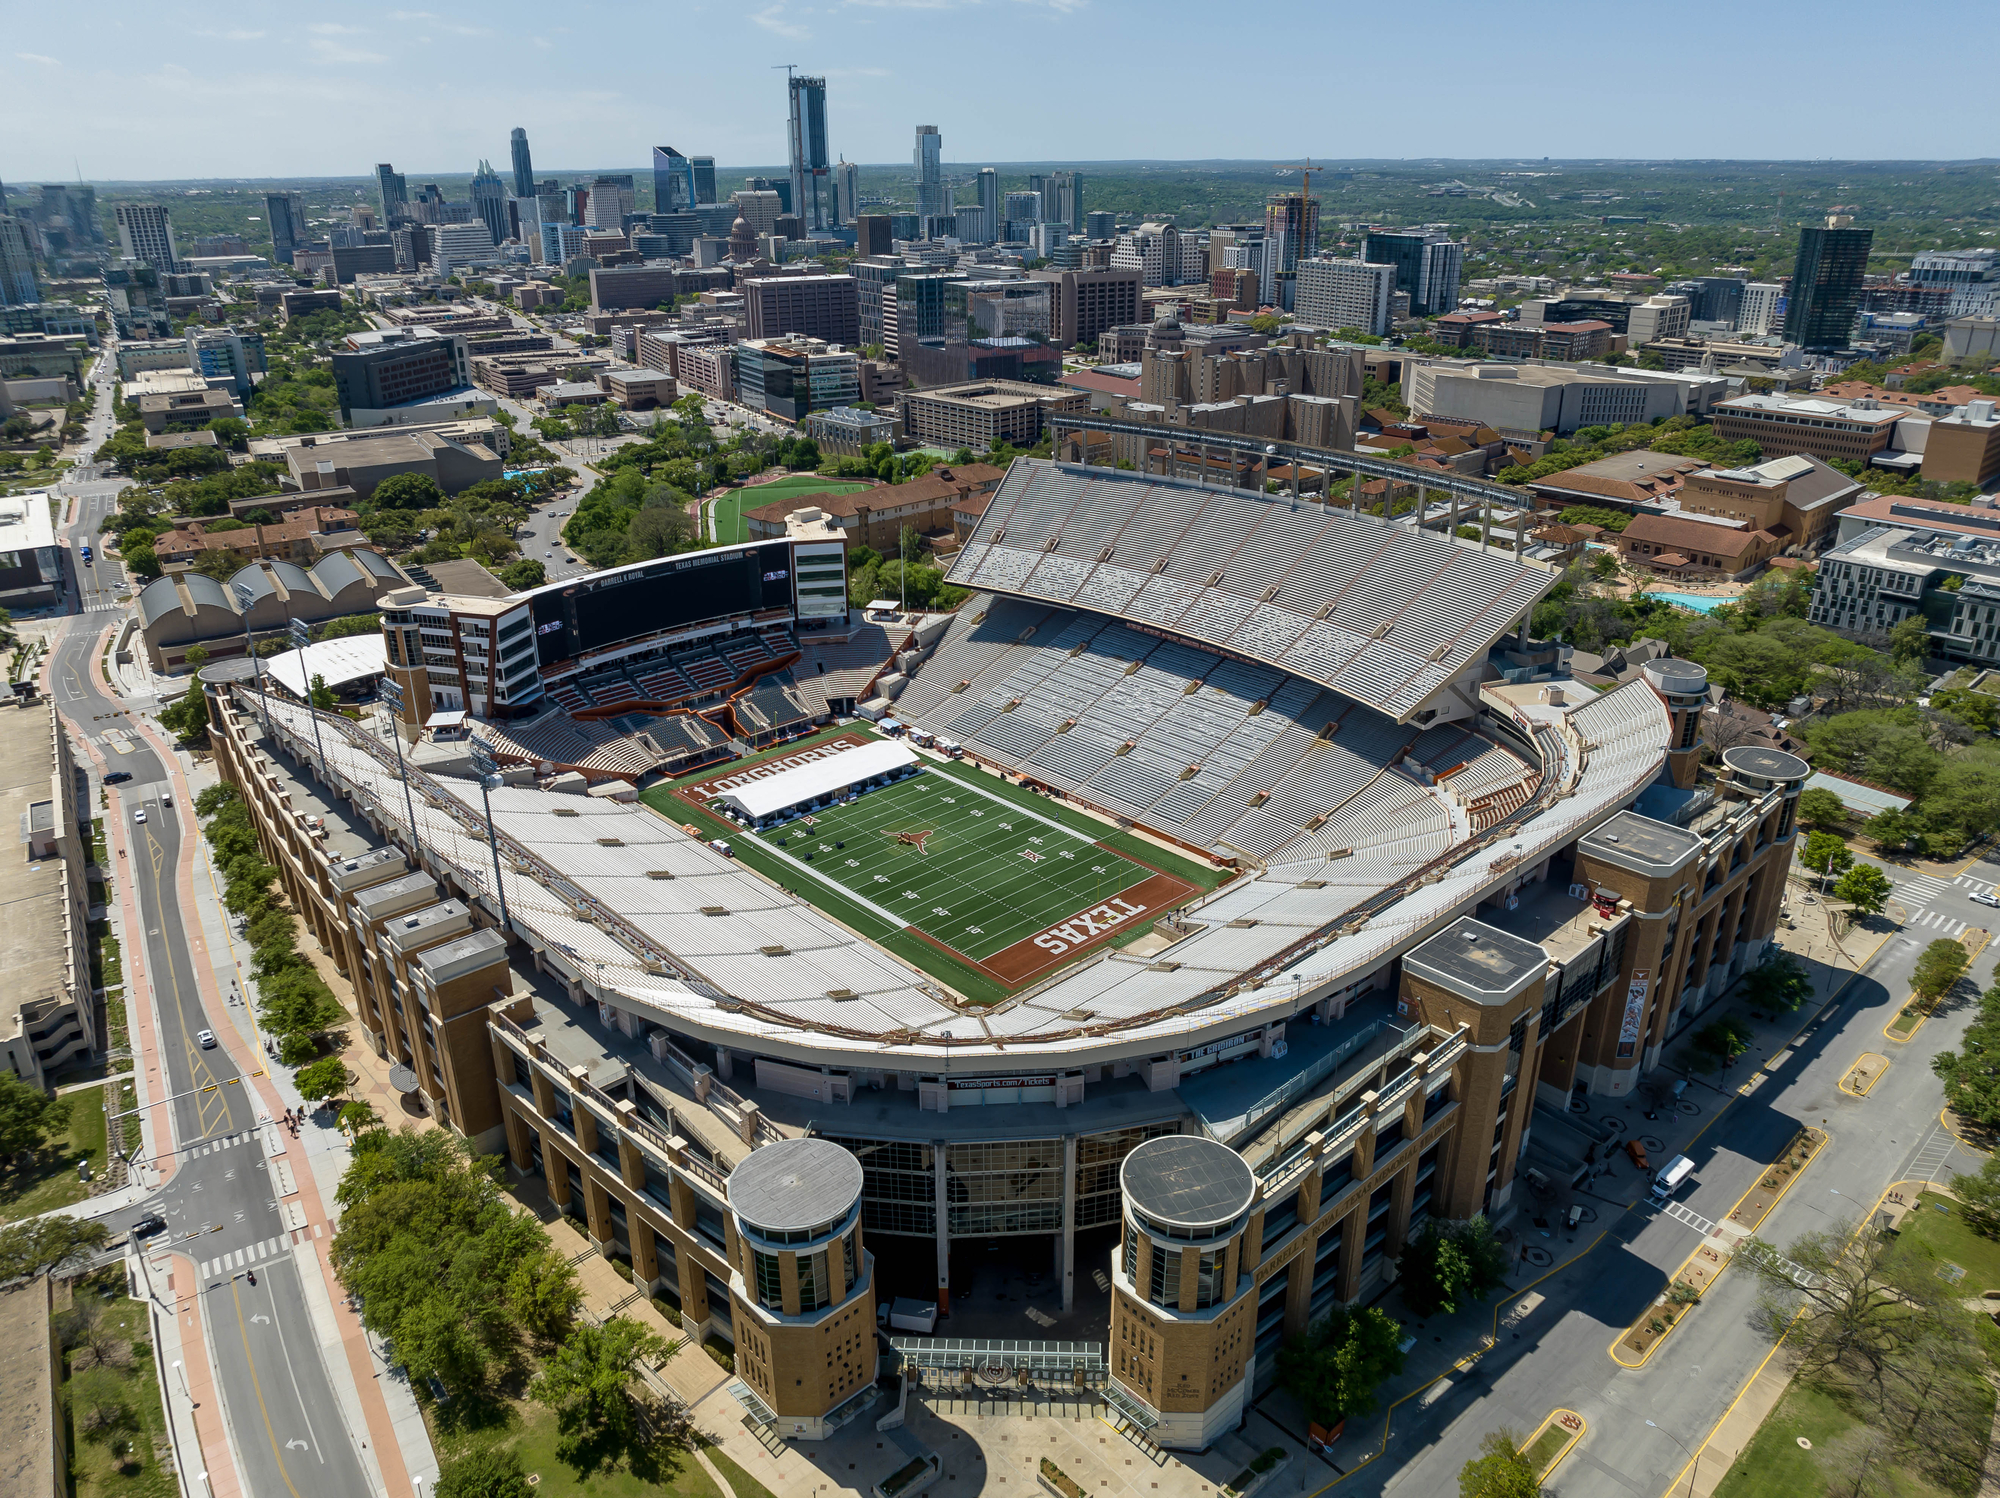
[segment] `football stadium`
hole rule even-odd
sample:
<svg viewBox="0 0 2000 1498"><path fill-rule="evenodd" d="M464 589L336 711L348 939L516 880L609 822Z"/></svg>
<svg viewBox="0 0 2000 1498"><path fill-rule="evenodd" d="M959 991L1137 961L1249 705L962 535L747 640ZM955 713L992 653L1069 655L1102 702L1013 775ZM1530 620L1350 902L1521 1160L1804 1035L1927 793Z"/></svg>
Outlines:
<svg viewBox="0 0 2000 1498"><path fill-rule="evenodd" d="M1628 1097L1681 1034L1759 958L1778 918L1805 764L1768 748L1707 752L1703 668L1661 656L1612 681L1571 680L1564 647L1528 638L1527 620L1558 574L1527 554L1455 535L1458 504L1479 502L1482 482L1453 474L1451 523L1362 513L1308 494L1186 480L1161 472L1017 458L948 571L972 595L952 613L873 622L802 611L778 565L758 562L708 616L662 572L581 578L531 606L543 643L525 708L504 721L473 713L485 759L448 734L388 736L206 671L218 764L244 792L289 895L354 986L358 1028L417 1078L413 1102L531 1177L648 1291L674 1296L689 1332L737 1345L736 1400L758 1427L811 1440L872 1408L873 1384L775 1377L785 1357L816 1368L844 1322L899 1294L929 1302L953 1344L901 1338L896 1356L936 1368L1005 1356L1019 1376L1097 1388L1113 1421L1162 1446L1204 1446L1274 1380L1278 1346L1332 1306L1375 1295L1424 1221L1519 1212L1531 1183L1575 1175L1595 1142L1571 1117L1572 1097ZM559 758L538 750L575 730L644 746L670 713L704 738L699 757ZM756 636L791 648L696 681L639 687L670 661ZM477 621L506 676L519 601L431 598L402 608ZM1038 1277L1037 1323L1002 1332L998 1265ZM1217 435L1252 465L1377 461ZM760 687L791 706L784 732L761 733L731 702ZM811 1177L814 1222L780 1208L772 1181ZM1144 456L1158 429L1113 433Z"/></svg>

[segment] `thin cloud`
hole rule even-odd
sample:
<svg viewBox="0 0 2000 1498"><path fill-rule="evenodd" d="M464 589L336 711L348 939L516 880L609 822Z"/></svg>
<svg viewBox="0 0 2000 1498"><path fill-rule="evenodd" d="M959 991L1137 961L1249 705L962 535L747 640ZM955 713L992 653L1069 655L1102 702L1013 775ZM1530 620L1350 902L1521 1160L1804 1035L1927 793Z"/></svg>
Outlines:
<svg viewBox="0 0 2000 1498"><path fill-rule="evenodd" d="M457 23L435 13L420 10L391 12L391 19L401 22L427 22L433 27L456 35L470 37L486 37L494 34L490 29Z"/></svg>
<svg viewBox="0 0 2000 1498"><path fill-rule="evenodd" d="M19 59L48 67L57 67L61 66L60 60L43 54L22 51L15 54Z"/></svg>
<svg viewBox="0 0 2000 1498"><path fill-rule="evenodd" d="M237 42L246 42L262 39L269 34L263 30L234 29L225 31L209 30L199 30L195 34L206 38Z"/></svg>
<svg viewBox="0 0 2000 1498"><path fill-rule="evenodd" d="M808 28L786 19L782 5L772 5L752 15L751 19L758 27L779 36L796 40L808 39L811 34Z"/></svg>
<svg viewBox="0 0 2000 1498"><path fill-rule="evenodd" d="M388 60L384 55L325 40L316 40L311 45L320 61L337 64L380 64Z"/></svg>
<svg viewBox="0 0 2000 1498"><path fill-rule="evenodd" d="M314 23L307 26L307 30L317 35L324 36L351 35L366 35L365 28L352 27L335 23Z"/></svg>

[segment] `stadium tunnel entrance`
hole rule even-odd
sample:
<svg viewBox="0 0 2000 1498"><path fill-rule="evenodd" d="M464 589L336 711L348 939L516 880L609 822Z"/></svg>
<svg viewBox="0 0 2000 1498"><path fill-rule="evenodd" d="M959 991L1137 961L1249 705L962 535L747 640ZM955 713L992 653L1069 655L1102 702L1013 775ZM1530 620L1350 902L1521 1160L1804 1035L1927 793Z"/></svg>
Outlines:
<svg viewBox="0 0 2000 1498"><path fill-rule="evenodd" d="M941 1315L935 1335L959 1338L1037 1338L1101 1343L1109 1332L1111 1255L1119 1235L1115 1225L1082 1230L1075 1234L1075 1285L1069 1308L1064 1310L1062 1274L1063 1235L1035 1233L952 1240L948 1249L948 1285L942 1294L924 1289L938 1280L938 1253L933 1240L879 1232L868 1236L868 1249L876 1258L878 1306L886 1310L893 1298L938 1301Z"/></svg>

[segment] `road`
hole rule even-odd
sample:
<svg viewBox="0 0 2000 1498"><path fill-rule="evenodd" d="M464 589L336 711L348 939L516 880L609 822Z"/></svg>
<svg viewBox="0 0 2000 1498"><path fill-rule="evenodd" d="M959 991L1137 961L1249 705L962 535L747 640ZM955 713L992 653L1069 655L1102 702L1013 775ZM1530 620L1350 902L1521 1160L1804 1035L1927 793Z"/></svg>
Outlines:
<svg viewBox="0 0 2000 1498"><path fill-rule="evenodd" d="M1379 1477L1371 1464L1341 1484L1340 1493L1446 1493L1486 1433L1503 1425L1530 1431L1556 1408L1574 1409L1589 1421L1589 1434L1554 1476L1553 1488L1569 1498L1651 1498L1688 1483L1688 1451L1699 1450L1771 1348L1747 1322L1758 1294L1751 1275L1726 1272L1642 1369L1622 1369L1609 1358L1609 1346L1655 1297L1701 1239L1678 1219L1624 1201L1640 1187L1630 1174L1599 1186L1602 1239L1551 1243L1557 1255L1582 1253L1528 1295L1503 1303L1500 1339L1490 1354L1399 1410ZM1938 879L1886 864L1905 918L1847 938L1857 954L1882 943L1830 1010L1802 1012L1803 1034L1750 1096L1696 1082L1687 1096L1715 1120L1690 1150L1699 1174L1681 1203L1706 1218L1722 1219L1802 1125L1824 1126L1833 1140L1771 1213L1761 1234L1781 1247L1811 1229L1852 1227L1891 1182L1976 1170L1981 1160L1960 1148L1938 1121L1942 1098L1929 1058L1955 1045L1977 1007L1969 999L1936 1015L1906 1045L1887 1041L1880 1031L1905 1000L1915 959L1929 942L1977 924L2000 932L2000 914L1971 899L2000 885L2000 863L1981 862L1954 879ZM1836 1083L1867 1050L1890 1055L1891 1065L1864 1099L1841 1092ZM1793 905L1802 927L1822 919L1819 905ZM1989 949L1973 969L1983 986L1996 955Z"/></svg>
<svg viewBox="0 0 2000 1498"><path fill-rule="evenodd" d="M225 1047L203 1048L198 1035L231 1027L227 1016L210 1016L203 1005L195 963L211 960L200 941L200 916L182 902L178 873L193 856L193 809L165 801L171 795L168 770L124 714L139 705L109 696L95 677L96 639L106 620L86 611L68 619L53 649L50 682L57 705L78 738L90 740L109 766L133 777L110 791L107 815L130 825L132 853L112 875L130 879L143 932L145 970L156 997L156 1054L138 1058L152 1073L152 1096L170 1096L176 1171L164 1189L103 1219L116 1237L148 1211L164 1215L173 1248L196 1262L210 1325L210 1351L230 1417L247 1493L372 1495L354 1441L345 1433L306 1305L257 1124L257 1100ZM64 487L87 496L65 537L77 549L103 518L97 480ZM255 1288L239 1276L262 1269Z"/></svg>

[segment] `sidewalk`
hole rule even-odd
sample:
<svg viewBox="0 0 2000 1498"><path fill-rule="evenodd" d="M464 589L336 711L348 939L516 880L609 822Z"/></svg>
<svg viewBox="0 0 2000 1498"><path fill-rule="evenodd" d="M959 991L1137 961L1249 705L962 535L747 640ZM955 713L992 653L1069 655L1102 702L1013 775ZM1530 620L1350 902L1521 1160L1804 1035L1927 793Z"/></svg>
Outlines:
<svg viewBox="0 0 2000 1498"><path fill-rule="evenodd" d="M198 768L149 720L135 713L129 724L156 751L188 813L187 826L199 850L180 860L176 872L182 909L195 914L199 932L191 932L196 982L207 1013L229 1016L233 1023L217 1033L245 1078L245 1099L256 1111L255 1123L264 1125L301 1101L288 1076L268 1067L248 1004L233 1006L227 1001L238 952L191 810L197 789L214 781L214 771ZM316 1326L324 1323L332 1334L321 1338L329 1377L345 1404L349 1381L363 1424L354 1431L358 1441L365 1437L364 1461L373 1456L385 1492L414 1495L413 1475L434 1482L435 1458L420 1422L412 1423L409 1390L382 1376L379 1355L315 1244L312 1274L301 1261L301 1280ZM336 1129L308 1124L298 1139L311 1170L287 1172L271 1161L275 1187L297 1227L309 1229L314 1239L331 1235L335 1219L328 1209L346 1159L345 1142ZM130 979L127 992L137 993L137 979ZM334 1339L344 1357L332 1357Z"/></svg>

